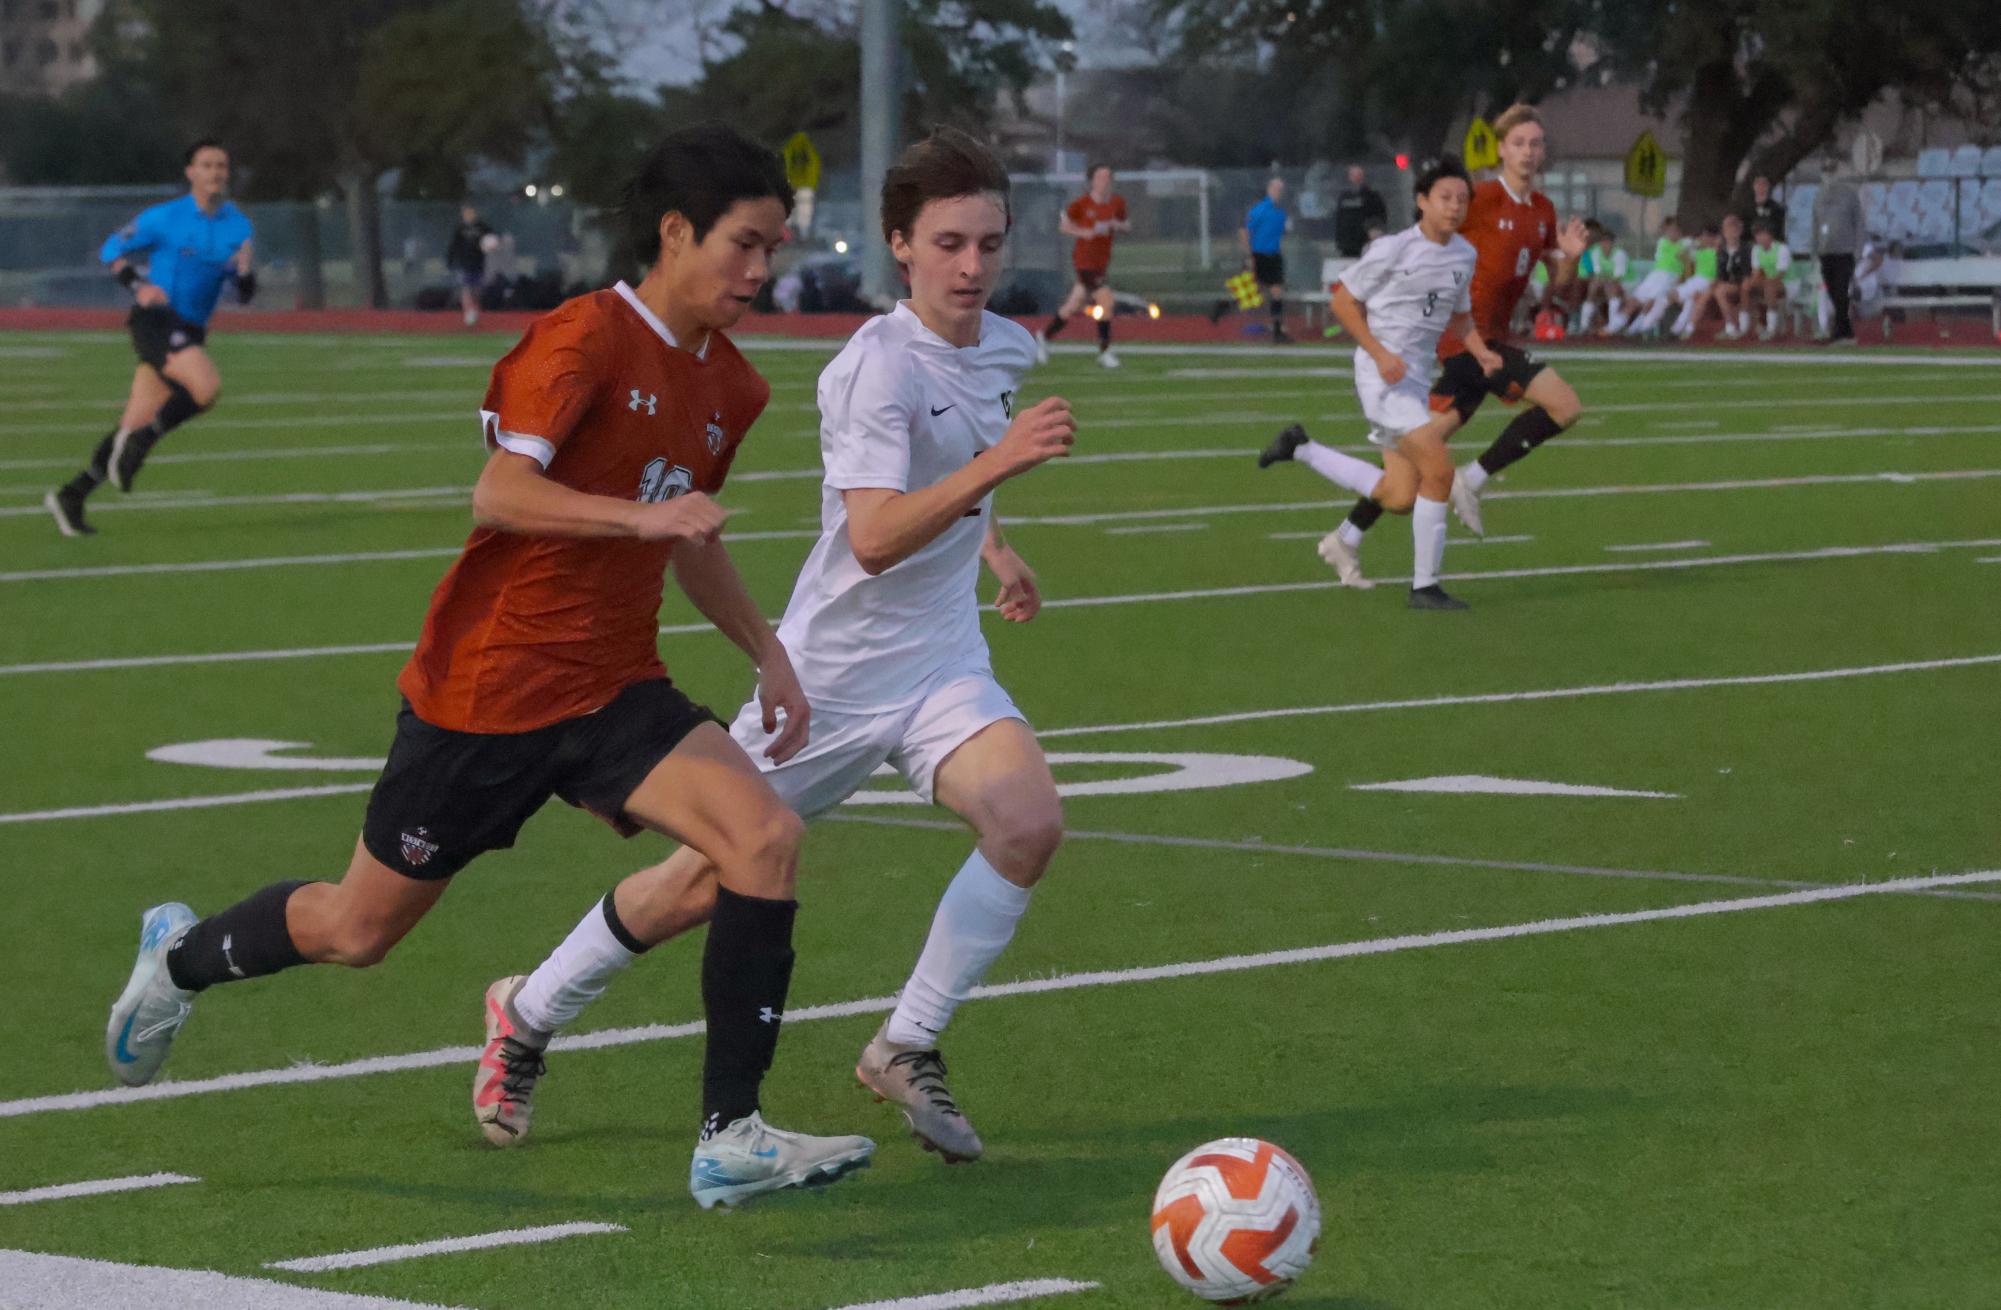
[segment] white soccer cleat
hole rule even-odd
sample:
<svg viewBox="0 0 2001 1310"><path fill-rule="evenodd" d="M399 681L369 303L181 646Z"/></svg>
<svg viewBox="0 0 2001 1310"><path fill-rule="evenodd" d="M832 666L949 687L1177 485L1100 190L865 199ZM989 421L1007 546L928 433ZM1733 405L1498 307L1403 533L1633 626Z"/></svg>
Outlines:
<svg viewBox="0 0 2001 1310"><path fill-rule="evenodd" d="M1116 369L1120 367L1120 361L1116 353L1110 347L1099 352L1097 363L1103 369Z"/></svg>
<svg viewBox="0 0 2001 1310"><path fill-rule="evenodd" d="M485 993L485 1043L473 1080L473 1104L477 1123L486 1139L496 1146L511 1147L520 1144L530 1132L535 1085L546 1072L545 1052L549 1034L532 1034L524 1041L510 1013L512 1001L527 979L520 975L499 979Z"/></svg>
<svg viewBox="0 0 2001 1310"><path fill-rule="evenodd" d="M1452 510L1466 528L1476 536L1484 537L1484 527L1477 494L1466 477L1463 469L1455 470L1448 497Z"/></svg>
<svg viewBox="0 0 2001 1310"><path fill-rule="evenodd" d="M1341 539L1338 530L1323 537L1318 546L1318 552L1323 561L1335 569L1342 586L1359 590L1373 589L1376 584L1361 573L1358 551Z"/></svg>
<svg viewBox="0 0 2001 1310"><path fill-rule="evenodd" d="M1050 361L1050 354L1046 335L1044 331L1038 331L1034 334L1035 352L1035 357L1037 365L1047 365Z"/></svg>
<svg viewBox="0 0 2001 1310"><path fill-rule="evenodd" d="M886 1019L859 1057L855 1072L858 1083L880 1102L893 1102L903 1113L913 1136L926 1150L939 1153L947 1164L975 1161L983 1154L983 1144L946 1086L946 1065L938 1049L902 1046L888 1040Z"/></svg>
<svg viewBox="0 0 2001 1310"><path fill-rule="evenodd" d="M876 1143L863 1136L818 1137L776 1129L754 1112L699 1142L695 1150L690 1168L690 1191L701 1208L731 1207L768 1192L795 1187L818 1188L869 1165Z"/></svg>
<svg viewBox="0 0 2001 1310"><path fill-rule="evenodd" d="M128 984L112 1008L106 1034L105 1058L116 1079L130 1087L150 1083L166 1057L176 1034L191 1012L193 994L173 984L166 965L166 952L199 919L185 903L169 902L148 909L142 917L142 934L137 957Z"/></svg>

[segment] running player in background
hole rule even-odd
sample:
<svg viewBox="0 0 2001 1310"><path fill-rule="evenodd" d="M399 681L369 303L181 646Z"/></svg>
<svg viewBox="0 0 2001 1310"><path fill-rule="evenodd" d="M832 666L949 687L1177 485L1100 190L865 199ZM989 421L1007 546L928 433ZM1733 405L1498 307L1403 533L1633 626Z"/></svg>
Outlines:
<svg viewBox="0 0 2001 1310"><path fill-rule="evenodd" d="M139 363L118 425L99 442L86 467L62 487L46 494L43 501L65 537L93 534L83 512L86 498L107 480L126 493L151 449L170 431L213 406L222 387L219 371L204 347L207 325L225 282L235 281L239 302L248 303L256 291L249 219L224 197L230 174L231 158L217 140L202 139L187 149L184 172L191 189L186 196L147 209L105 241L99 256L135 300L127 322ZM139 255L147 259L144 273L130 261Z"/></svg>
<svg viewBox="0 0 2001 1310"><path fill-rule="evenodd" d="M1439 343L1442 364L1429 401L1434 410L1455 410L1463 427L1490 394L1511 406L1525 400L1530 407L1513 419L1479 458L1461 467L1449 485L1452 509L1476 535L1484 532L1478 499L1488 480L1579 420L1583 408L1574 390L1553 369L1506 341L1510 319L1538 260L1550 264L1552 285L1566 287L1587 244L1586 226L1577 217L1559 226L1554 204L1533 186L1547 159L1546 136L1537 110L1519 103L1500 113L1494 123L1501 159L1501 176L1475 186L1461 233L1479 254L1470 297L1478 339L1501 359L1501 368L1489 370L1472 355L1468 339L1447 333ZM1365 497L1321 546L1321 553L1348 587L1366 586L1358 561L1363 534L1381 517L1383 506Z"/></svg>
<svg viewBox="0 0 2001 1310"><path fill-rule="evenodd" d="M1446 442L1463 420L1450 405L1434 412L1429 389L1442 338L1460 341L1464 359L1488 377L1500 373L1506 361L1486 347L1475 321L1471 291L1478 256L1473 246L1455 234L1468 209L1471 186L1467 171L1455 157L1424 165L1414 183L1421 221L1405 231L1376 239L1336 283L1331 311L1357 343L1354 359L1356 392L1372 428L1369 439L1383 447L1381 468L1309 439L1302 425L1288 426L1258 457L1259 468L1294 459L1392 513L1411 514L1415 564L1407 603L1411 609L1458 610L1467 606L1445 592L1439 582L1447 528L1448 498L1455 475ZM1348 585L1372 586L1361 578Z"/></svg>
<svg viewBox="0 0 2001 1310"><path fill-rule="evenodd" d="M1117 368L1120 362L1111 347L1115 297L1107 279L1116 235L1131 230L1125 199L1113 191L1113 168L1099 163L1088 171L1088 189L1059 214L1059 230L1075 240L1073 251L1074 284L1047 326L1035 336L1036 359L1039 364L1048 364L1047 340L1061 333L1069 318L1082 310L1087 301L1095 308L1099 347L1098 362L1104 368Z"/></svg>
<svg viewBox="0 0 2001 1310"><path fill-rule="evenodd" d="M280 880L204 920L176 901L146 911L136 966L112 1010L104 1049L115 1077L132 1086L152 1080L200 991L308 964L377 965L437 903L455 874L482 854L512 846L519 830L553 795L594 815L625 837L647 828L702 851L720 870L701 970L706 1033L700 1137L690 1165L690 1190L705 1209L775 1189L828 1182L868 1163L874 1145L863 1137L812 1137L771 1128L759 1114L759 1088L772 1062L793 967L794 877L801 825L718 721L671 682L657 650L664 574L757 665L766 755L786 760L808 741L809 707L785 650L746 590L720 538L726 514L714 501L746 432L765 407L770 389L724 334L749 308L785 235L792 194L776 154L720 125L677 130L649 153L625 191L623 219L646 278L576 298L539 320L494 369L480 417L489 455L471 495L476 529L434 593L416 649L397 682L404 699L390 750L344 876L338 882ZM540 1053L519 1046L509 1077L540 1064Z"/></svg>
<svg viewBox="0 0 2001 1310"><path fill-rule="evenodd" d="M947 884L920 955L892 1013L858 1057L856 1078L903 1113L915 1138L949 1162L977 1160L984 1147L949 1090L938 1041L952 1015L1007 946L1062 836L1061 804L1037 738L993 673L975 594L982 562L1000 584L996 607L1007 622L1030 622L1041 606L1034 575L1005 541L993 512L997 487L1070 450L1075 430L1067 402L1053 396L1015 415L1011 400L1034 355L1029 334L984 307L999 277L1010 216L1007 170L983 144L961 132L947 129L909 148L885 177L880 213L884 237L909 278L909 297L861 328L819 378L823 533L802 568L779 629L814 706L813 737L796 755L773 749L773 725L752 699L730 729L792 811L809 818L839 806L883 766L895 767L919 797L959 816L974 830L977 845ZM541 1049L644 952L715 915L718 868L705 852L685 847L662 865L630 876L600 900L531 976L499 979L488 991L489 1050L474 1083L475 1115L489 1140L511 1145L528 1132L540 1055L506 1069L511 1041Z"/></svg>

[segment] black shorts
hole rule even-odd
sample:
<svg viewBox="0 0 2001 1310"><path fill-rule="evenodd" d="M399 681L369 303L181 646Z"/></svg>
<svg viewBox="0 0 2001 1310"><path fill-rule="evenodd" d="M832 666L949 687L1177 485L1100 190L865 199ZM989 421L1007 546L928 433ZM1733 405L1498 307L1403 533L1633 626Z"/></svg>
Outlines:
<svg viewBox="0 0 2001 1310"><path fill-rule="evenodd" d="M1462 352L1444 361L1431 390L1430 407L1434 413L1457 408L1462 422L1470 420L1488 395L1492 395L1511 405L1519 402L1529 385L1547 366L1516 346L1503 344L1492 348L1503 360L1502 367L1491 376L1485 375L1470 352Z"/></svg>
<svg viewBox="0 0 2001 1310"><path fill-rule="evenodd" d="M128 315L128 326L136 353L143 362L157 369L163 368L171 355L179 350L205 344L205 328L182 320L169 305L135 306Z"/></svg>
<svg viewBox="0 0 2001 1310"><path fill-rule="evenodd" d="M624 814L624 804L655 766L702 722L722 722L710 710L691 701L665 677L632 684L599 711L523 733L476 735L430 725L404 703L386 765L370 797L363 832L364 846L378 861L416 880L449 878L484 852L511 847L522 825L553 795L597 815L626 837L639 830Z"/></svg>
<svg viewBox="0 0 2001 1310"><path fill-rule="evenodd" d="M1252 271L1257 284L1264 287L1283 287L1285 279L1283 254L1252 254Z"/></svg>
<svg viewBox="0 0 2001 1310"><path fill-rule="evenodd" d="M1088 295L1106 286L1108 278L1108 269L1087 269L1082 267L1073 269L1077 284L1081 286Z"/></svg>

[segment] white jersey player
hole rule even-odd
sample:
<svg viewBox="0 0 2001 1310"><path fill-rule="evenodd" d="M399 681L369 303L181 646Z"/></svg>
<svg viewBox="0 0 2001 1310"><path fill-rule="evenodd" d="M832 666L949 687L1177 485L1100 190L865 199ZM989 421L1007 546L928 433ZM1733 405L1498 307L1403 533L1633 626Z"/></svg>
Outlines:
<svg viewBox="0 0 2001 1310"><path fill-rule="evenodd" d="M1472 322L1471 284L1477 259L1475 248L1456 233L1470 202L1470 180L1461 163L1449 156L1422 169L1415 185L1421 221L1407 230L1377 239L1339 278L1332 305L1334 315L1355 340L1355 387L1374 442L1383 447L1381 468L1311 440L1300 425L1289 426L1259 456L1260 468L1293 459L1394 513L1411 515L1415 554L1409 606L1420 609L1461 609L1465 606L1439 586L1449 497L1455 494L1455 473L1445 442L1462 421L1454 407L1433 412L1431 385L1440 339L1448 333L1462 338L1485 374L1502 368L1502 358L1488 348ZM1357 572L1343 583L1365 589L1371 584ZM1329 541L1322 541L1322 557L1329 557Z"/></svg>
<svg viewBox="0 0 2001 1310"><path fill-rule="evenodd" d="M992 672L975 590L982 561L998 577L1000 615L1024 623L1040 609L1035 576L1003 539L991 503L996 486L1070 450L1075 431L1067 401L1052 397L1016 414L1013 396L1036 351L1029 332L984 308L998 278L1010 219L1006 170L982 144L949 128L909 149L884 180L882 224L893 253L909 274L911 298L862 327L820 377L823 531L803 567L778 631L812 707L808 744L780 764L770 759L783 728L753 694L730 729L792 810L808 818L844 802L887 764L922 798L958 814L977 832L978 844L946 889L917 964L891 1014L862 1053L855 1072L862 1084L904 1112L914 1137L950 1162L979 1158L983 1145L947 1090L937 1036L1007 944L1061 838L1061 805L1041 746ZM665 863L628 878L601 901L530 977L499 980L488 991L488 1052L510 1041L542 1048L644 950L706 920L715 896L715 868L687 845ZM526 1134L540 1058L475 1076L475 1113L490 1141L511 1146Z"/></svg>

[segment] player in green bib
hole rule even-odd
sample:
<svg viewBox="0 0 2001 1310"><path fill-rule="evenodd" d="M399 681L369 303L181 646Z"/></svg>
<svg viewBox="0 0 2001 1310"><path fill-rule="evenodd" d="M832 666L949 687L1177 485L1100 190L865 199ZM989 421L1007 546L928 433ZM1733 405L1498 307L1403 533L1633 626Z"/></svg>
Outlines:
<svg viewBox="0 0 2001 1310"><path fill-rule="evenodd" d="M1752 269L1745 287L1744 324L1763 306L1763 325L1758 339L1768 341L1777 337L1782 329L1782 312L1788 301L1788 274L1794 262L1789 248L1768 223L1753 224Z"/></svg>
<svg viewBox="0 0 2001 1310"><path fill-rule="evenodd" d="M1683 340L1691 339L1709 306L1713 303L1718 273L1718 249L1720 237L1716 224L1709 224L1702 232L1690 252L1691 274L1676 290L1676 298L1683 308L1672 329L1674 335Z"/></svg>
<svg viewBox="0 0 2001 1310"><path fill-rule="evenodd" d="M1615 244L1612 233L1596 220L1589 220L1586 228L1592 242L1580 259L1578 278L1584 290L1578 323L1580 332L1589 332L1601 308L1608 320L1619 315L1625 300L1625 279L1628 275L1629 261L1627 254Z"/></svg>
<svg viewBox="0 0 2001 1310"><path fill-rule="evenodd" d="M1683 240L1678 218L1670 214L1662 219L1651 270L1607 323L1606 334L1643 335L1654 331L1677 301L1677 289L1693 270L1693 262L1689 255L1689 244Z"/></svg>

